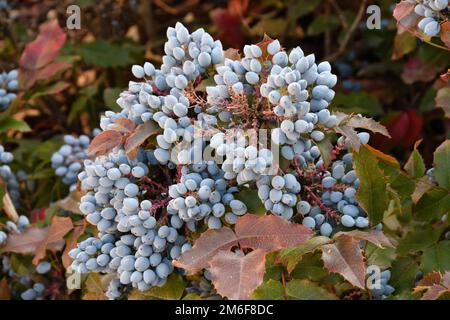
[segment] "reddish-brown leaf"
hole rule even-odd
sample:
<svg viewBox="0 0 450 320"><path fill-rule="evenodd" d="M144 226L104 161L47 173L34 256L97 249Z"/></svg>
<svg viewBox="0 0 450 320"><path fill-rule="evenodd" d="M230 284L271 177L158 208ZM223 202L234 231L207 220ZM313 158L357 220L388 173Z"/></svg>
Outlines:
<svg viewBox="0 0 450 320"><path fill-rule="evenodd" d="M59 72L63 71L72 66L71 64L66 62L55 62L47 65L40 69L29 69L21 68L19 71L19 80L25 89L32 87L35 82L41 80L47 80L55 75Z"/></svg>
<svg viewBox="0 0 450 320"><path fill-rule="evenodd" d="M354 239L351 236L343 235L337 239L335 243L322 246L322 259L326 268L331 272L340 274L353 285L364 290L365 286L365 265L363 256L359 245L359 241Z"/></svg>
<svg viewBox="0 0 450 320"><path fill-rule="evenodd" d="M443 42L444 42L446 46L450 48L450 21L446 21L440 25L440 37L442 41Z"/></svg>
<svg viewBox="0 0 450 320"><path fill-rule="evenodd" d="M22 68L29 69L40 69L54 60L58 55L66 39L66 35L59 26L57 20L53 20L44 24L40 28L40 32L35 40L27 44L21 57L19 63Z"/></svg>
<svg viewBox="0 0 450 320"><path fill-rule="evenodd" d="M442 277L440 273L438 272L433 272L426 274L419 282L417 285L419 287L427 287L431 286L435 284L440 284Z"/></svg>
<svg viewBox="0 0 450 320"><path fill-rule="evenodd" d="M262 56L261 58L265 60L269 55L267 48L270 43L274 41L275 40L271 38L266 34L264 34L264 36L262 40L258 43L256 45L260 47L262 52Z"/></svg>
<svg viewBox="0 0 450 320"><path fill-rule="evenodd" d="M424 293L421 299L422 300L436 300L444 293L449 291L448 289L441 285L434 284Z"/></svg>
<svg viewBox="0 0 450 320"><path fill-rule="evenodd" d="M293 224L280 217L272 215L259 216L248 214L238 219L235 230L239 243L242 248L261 249L267 252L277 251L284 248L291 247L302 244L312 237L313 233L311 229L299 224Z"/></svg>
<svg viewBox="0 0 450 320"><path fill-rule="evenodd" d="M393 15L396 20L400 30L409 29L415 27L418 19L420 17L414 12L415 4L413 3L409 3L405 1L401 1L401 2L397 4L394 10Z"/></svg>
<svg viewBox="0 0 450 320"><path fill-rule="evenodd" d="M82 219L81 223L76 223L75 227L66 241L66 245L62 256L62 260L63 264L66 269L70 266L72 262L72 258L69 257L69 254L70 250L71 250L77 246L77 241L80 236L84 233L87 225L86 219Z"/></svg>
<svg viewBox="0 0 450 320"><path fill-rule="evenodd" d="M224 51L224 57L233 60L240 60L241 57L240 56L239 50L232 48L230 48Z"/></svg>
<svg viewBox="0 0 450 320"><path fill-rule="evenodd" d="M127 118L123 117L118 119L114 122L114 123L111 128L113 130L119 131L119 132L124 134L128 134L132 133L135 128L136 127L134 122Z"/></svg>
<svg viewBox="0 0 450 320"><path fill-rule="evenodd" d="M46 251L52 244L56 244L64 241L63 237L70 231L73 229L73 225L72 221L70 217L59 217L55 216L52 220L51 224L48 231L47 237L40 243L36 249L36 252L32 262L37 265L41 259L45 257Z"/></svg>
<svg viewBox="0 0 450 320"><path fill-rule="evenodd" d="M225 227L217 230L211 229L203 233L196 241L192 249L182 254L179 259L173 262L173 265L180 268L184 268L189 274L193 274L203 269L208 267L208 262L220 251L227 251L237 244L237 238L233 231L229 228Z"/></svg>
<svg viewBox="0 0 450 320"><path fill-rule="evenodd" d="M218 252L210 262L210 269L213 284L219 294L232 300L249 300L251 294L263 281L265 270L265 256L266 252L258 249L246 255L240 255L230 252Z"/></svg>
<svg viewBox="0 0 450 320"><path fill-rule="evenodd" d="M94 155L101 155L109 153L113 149L123 143L123 135L119 131L113 130L108 130L102 132L96 136L91 142L88 149L89 154Z"/></svg>
<svg viewBox="0 0 450 320"><path fill-rule="evenodd" d="M42 241L47 238L48 232L48 228L29 227L23 232L19 234L15 233L10 234L8 238L7 244L2 249L2 251L7 252L12 252L16 253L27 254L34 253Z"/></svg>
<svg viewBox="0 0 450 320"><path fill-rule="evenodd" d="M157 134L161 129L152 121L148 121L143 124L139 125L133 133L126 139L125 146L125 152L128 154L132 154L132 152L144 143L146 139L153 135Z"/></svg>
<svg viewBox="0 0 450 320"><path fill-rule="evenodd" d="M382 231L378 230L370 230L366 231L356 230L351 230L353 231L345 232L340 232L335 235L335 238L339 238L341 236L350 236L356 239L361 240L365 240L370 242L377 246L382 248L385 247L390 247L390 248L394 247L390 240L386 237Z"/></svg>

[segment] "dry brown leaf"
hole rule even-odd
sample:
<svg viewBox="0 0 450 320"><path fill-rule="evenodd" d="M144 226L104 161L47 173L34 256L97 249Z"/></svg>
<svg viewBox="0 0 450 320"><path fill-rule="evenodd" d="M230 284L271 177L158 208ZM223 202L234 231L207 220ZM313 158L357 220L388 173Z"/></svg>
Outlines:
<svg viewBox="0 0 450 320"><path fill-rule="evenodd" d="M440 25L440 37L442 41L443 42L444 42L446 46L450 48L450 21L446 21Z"/></svg>
<svg viewBox="0 0 450 320"><path fill-rule="evenodd" d="M411 196L411 198L414 204L418 204L417 203L424 194L429 190L435 186L430 182L430 181L428 176L423 176L417 180L417 185L416 183L415 189Z"/></svg>
<svg viewBox="0 0 450 320"><path fill-rule="evenodd" d="M81 197L81 193L77 191L75 191L70 193L67 197L56 202L55 205L58 208L74 213L82 214L82 213L79 208L79 205Z"/></svg>
<svg viewBox="0 0 450 320"><path fill-rule="evenodd" d="M343 235L337 239L335 243L322 246L322 259L326 268L331 272L340 274L353 285L364 290L365 286L365 265L363 256L359 245L359 241L354 239L351 236Z"/></svg>
<svg viewBox="0 0 450 320"><path fill-rule="evenodd" d="M13 221L17 221L19 217L14 205L7 190L5 190L5 192L3 196L3 208L5 212L9 219Z"/></svg>
<svg viewBox="0 0 450 320"><path fill-rule="evenodd" d="M225 50L224 55L225 58L232 60L239 60L241 59L240 55L239 50L232 48L228 48L230 49Z"/></svg>
<svg viewBox="0 0 450 320"><path fill-rule="evenodd" d="M266 252L262 250L258 249L246 255L237 255L236 253L220 251L210 262L210 269L213 284L219 294L233 300L249 300L251 294L263 281L265 270L265 258Z"/></svg>
<svg viewBox="0 0 450 320"><path fill-rule="evenodd" d="M89 154L97 156L109 153L113 149L123 143L123 135L119 132L115 130L109 130L102 132L95 137L90 144L88 150Z"/></svg>
<svg viewBox="0 0 450 320"><path fill-rule="evenodd" d="M269 57L269 53L268 52L267 47L270 43L274 41L275 40L271 38L266 34L264 34L264 36L262 40L258 43L256 45L261 48L262 54L261 59L266 59Z"/></svg>
<svg viewBox="0 0 450 320"><path fill-rule="evenodd" d="M73 225L72 221L70 217L59 217L55 216L52 220L51 224L48 230L48 233L45 239L44 238L38 246L37 246L35 255L33 259L33 264L37 265L41 259L45 257L46 251L51 245L57 243L64 242L64 237L69 231L73 229Z"/></svg>
<svg viewBox="0 0 450 320"><path fill-rule="evenodd" d="M394 247L390 240L386 237L382 231L378 230L370 230L366 231L356 230L351 230L353 231L345 232L338 232L335 236L335 238L339 238L341 236L350 236L354 238L355 239L368 241L381 248L386 247L394 248L392 247Z"/></svg>
<svg viewBox="0 0 450 320"><path fill-rule="evenodd" d="M184 268L189 274L193 274L203 269L208 267L208 262L220 251L227 251L237 244L237 238L234 232L229 228L225 227L217 230L211 229L203 233L196 241L192 249L182 254L180 258L174 261L173 265L180 268Z"/></svg>
<svg viewBox="0 0 450 320"><path fill-rule="evenodd" d="M299 224L293 224L282 218L272 215L259 216L248 214L238 219L235 230L241 248L261 249L268 252L276 251L284 248L291 247L302 244L312 237L313 233L311 229Z"/></svg>
<svg viewBox="0 0 450 320"><path fill-rule="evenodd" d="M401 1L401 2L397 4L394 10L393 15L396 20L400 30L403 30L412 28L416 26L416 23L419 17L414 11L415 5L416 4L405 2L407 1Z"/></svg>
<svg viewBox="0 0 450 320"><path fill-rule="evenodd" d="M87 222L84 218L80 223L76 224L72 232L68 238L67 238L65 247L64 251L62 255L62 260L63 264L66 269L70 266L72 262L72 258L69 257L69 251L77 247L78 238L84 233L87 226Z"/></svg>

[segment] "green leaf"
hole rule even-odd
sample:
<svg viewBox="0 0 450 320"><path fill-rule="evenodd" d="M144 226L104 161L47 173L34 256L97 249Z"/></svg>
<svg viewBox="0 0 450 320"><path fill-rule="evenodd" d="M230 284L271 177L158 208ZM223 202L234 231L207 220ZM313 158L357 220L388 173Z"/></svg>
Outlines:
<svg viewBox="0 0 450 320"><path fill-rule="evenodd" d="M283 272L283 267L280 265L276 263L277 252L273 252L266 255L266 264L265 268L264 281L267 281L271 279L273 280L277 280L281 279L281 275Z"/></svg>
<svg viewBox="0 0 450 320"><path fill-rule="evenodd" d="M96 40L96 41L80 45L79 49L79 53L83 59L87 64L100 66L105 68L110 67L123 67L131 64L134 61L130 55L130 50L122 46L116 45L104 40Z"/></svg>
<svg viewBox="0 0 450 320"><path fill-rule="evenodd" d="M334 99L330 108L334 111L341 111L347 113L359 113L364 114L370 116L375 116L383 114L383 109L381 104L376 97L372 96L365 92L361 91L362 92L354 92L347 94L337 93L335 99Z"/></svg>
<svg viewBox="0 0 450 320"><path fill-rule="evenodd" d="M410 253L413 253L418 251L422 251L426 248L430 246L438 241L441 233L441 231L432 227L433 226L429 226L425 228L416 228L409 232L404 238L399 241L397 248L397 254L404 256Z"/></svg>
<svg viewBox="0 0 450 320"><path fill-rule="evenodd" d="M185 282L181 276L177 274L172 273L168 278L167 283L162 287L154 287L149 290L145 292L145 296L148 296L160 299L167 300L178 300L182 297L185 287Z"/></svg>
<svg viewBox="0 0 450 320"><path fill-rule="evenodd" d="M419 267L417 263L413 258L409 257L401 258L396 260L392 263L390 285L396 289L396 293L400 293L405 290L410 291L414 287L415 283L416 275L419 270Z"/></svg>
<svg viewBox="0 0 450 320"><path fill-rule="evenodd" d="M202 300L202 299L198 294L192 293L187 294L185 297L184 296L182 300Z"/></svg>
<svg viewBox="0 0 450 320"><path fill-rule="evenodd" d="M385 210L388 208L389 200L386 191L386 184L384 175L379 167L377 158L369 151L365 145L362 145L359 152L353 154L353 160L356 172L360 182L360 186L357 193L357 198L360 205L367 213L370 219L372 225L375 225L382 221Z"/></svg>
<svg viewBox="0 0 450 320"><path fill-rule="evenodd" d="M446 190L450 190L450 140L446 140L438 147L434 153L434 174L439 185Z"/></svg>
<svg viewBox="0 0 450 320"><path fill-rule="evenodd" d="M257 189L244 188L246 189L242 189L237 193L235 195L235 199L243 201L247 206L249 214L250 213L258 215L263 215L267 212L263 204L259 198L258 195Z"/></svg>
<svg viewBox="0 0 450 320"><path fill-rule="evenodd" d="M365 251L365 255L367 259L367 265L376 265L383 269L389 268L396 256L396 252L395 248L381 248L371 243L367 243L366 249Z"/></svg>
<svg viewBox="0 0 450 320"><path fill-rule="evenodd" d="M434 271L438 271L443 273L446 271L450 270L450 240L445 240L439 242L433 246L426 249L424 251L421 262L421 270L425 273L433 272Z"/></svg>
<svg viewBox="0 0 450 320"><path fill-rule="evenodd" d="M435 96L435 102L434 100L436 106L442 108L444 112L444 114L446 118L450 118L450 87L447 86L440 89L439 90Z"/></svg>
<svg viewBox="0 0 450 320"><path fill-rule="evenodd" d="M81 112L87 109L88 105L88 98L85 96L79 96L73 103L68 116L67 120L70 124L71 123L76 119L78 119Z"/></svg>
<svg viewBox="0 0 450 320"><path fill-rule="evenodd" d="M326 137L326 138L319 142L315 142L320 151L321 156L324 163L324 167L327 168L330 164L332 160L332 154L333 146L331 142L331 140L329 136Z"/></svg>
<svg viewBox="0 0 450 320"><path fill-rule="evenodd" d="M290 274L292 278L299 279L309 279L315 281L319 281L325 277L329 274L324 267L321 258L320 254L311 254L311 253L303 256L302 260L298 264L294 270Z"/></svg>
<svg viewBox="0 0 450 320"><path fill-rule="evenodd" d="M334 294L321 287L317 284L308 280L294 279L289 282L286 286L286 292L288 296L296 300L335 300L338 298Z"/></svg>
<svg viewBox="0 0 450 320"><path fill-rule="evenodd" d="M11 129L16 130L22 132L27 132L31 131L31 129L26 122L21 120L17 120L11 117L7 116L5 117L1 117L0 120L0 133L5 132L6 132Z"/></svg>
<svg viewBox="0 0 450 320"><path fill-rule="evenodd" d="M280 251L279 257L280 261L285 264L289 273L291 273L297 265L301 260L304 254L308 253L313 252L317 249L323 245L328 243L332 240L327 237L321 236L317 236L310 239L306 242L298 246L284 249Z"/></svg>
<svg viewBox="0 0 450 320"><path fill-rule="evenodd" d="M267 281L262 283L252 294L252 299L259 300L283 300L284 298L284 290L285 292L283 285L278 281L276 281L271 279Z"/></svg>
<svg viewBox="0 0 450 320"><path fill-rule="evenodd" d="M439 219L443 214L447 212L450 207L450 196L448 191L438 188L433 188L428 191L423 195L415 206L413 206L413 212L417 218L422 221L430 221L434 219Z"/></svg>
<svg viewBox="0 0 450 320"><path fill-rule="evenodd" d="M121 110L120 106L117 105L116 101L119 97L120 93L125 89L116 87L114 88L106 88L103 93L103 99L106 106L111 109L115 111L119 111Z"/></svg>
<svg viewBox="0 0 450 320"><path fill-rule="evenodd" d="M417 149L418 145L420 142L419 140L415 145L413 150L406 164L405 165L405 169L411 177L415 178L419 178L423 176L425 174L425 170L426 170L424 161L421 155Z"/></svg>

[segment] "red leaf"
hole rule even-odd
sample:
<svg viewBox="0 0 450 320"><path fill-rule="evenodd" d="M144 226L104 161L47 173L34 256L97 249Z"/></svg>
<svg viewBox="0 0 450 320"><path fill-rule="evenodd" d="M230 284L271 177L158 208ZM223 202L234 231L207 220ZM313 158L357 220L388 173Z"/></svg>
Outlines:
<svg viewBox="0 0 450 320"><path fill-rule="evenodd" d="M57 20L53 20L44 24L40 28L40 32L37 38L33 41L27 44L19 62L21 67L27 69L38 69L43 67L53 61L58 55L66 39L66 35L59 26Z"/></svg>
<svg viewBox="0 0 450 320"><path fill-rule="evenodd" d="M135 150L144 143L146 139L153 135L157 134L161 129L152 121L148 121L143 124L139 125L133 133L126 139L125 146L125 152L129 155L132 160L135 156Z"/></svg>
<svg viewBox="0 0 450 320"><path fill-rule="evenodd" d="M91 142L88 149L89 154L98 156L99 155L107 154L113 149L123 143L123 135L119 132L115 130L108 130L102 132L96 136L94 138Z"/></svg>
<svg viewBox="0 0 450 320"><path fill-rule="evenodd" d="M50 246L64 241L63 237L71 230L73 229L72 221L70 217L59 217L55 216L52 220L51 224L48 231L47 237L40 243L36 249L35 257L33 259L33 264L37 265L41 259L45 257L46 251L48 248Z"/></svg>
<svg viewBox="0 0 450 320"><path fill-rule="evenodd" d="M335 243L322 246L322 259L326 268L331 272L340 274L353 285L362 289L365 289L365 268L364 259L359 245L359 241L354 239L350 236L346 235L342 235Z"/></svg>
<svg viewBox="0 0 450 320"><path fill-rule="evenodd" d="M66 62L55 62L51 63L40 69L25 69L21 68L19 71L19 75L20 83L23 84L24 89L28 89L28 88L32 87L35 82L41 80L47 80L52 77L59 72L65 70L71 66L71 64Z"/></svg>
<svg viewBox="0 0 450 320"><path fill-rule="evenodd" d="M220 251L227 251L237 244L237 239L235 233L229 228L225 227L218 230L211 229L203 233L196 241L192 249L182 254L179 260L173 261L173 265L177 267L186 269L189 274L193 274L203 269L208 267L208 262Z"/></svg>
<svg viewBox="0 0 450 320"><path fill-rule="evenodd" d="M1 251L8 252L12 252L26 254L30 254L36 252L37 248L43 240L47 237L48 233L48 228L29 227L23 232L19 234L17 233L10 234L6 246Z"/></svg>
<svg viewBox="0 0 450 320"><path fill-rule="evenodd" d="M249 300L251 294L263 281L265 270L265 256L266 252L258 249L246 255L240 255L230 252L220 252L211 260L210 269L212 280L215 288L219 294L233 300Z"/></svg>
<svg viewBox="0 0 450 320"><path fill-rule="evenodd" d="M208 262L220 251L228 251L239 243L242 248L260 249L269 252L276 251L283 248L295 246L303 243L309 239L314 234L310 229L302 225L292 224L282 218L273 215L259 216L248 214L236 221L235 234L230 228L226 227L216 230L209 230L202 234L196 241L192 249L182 254L178 260L174 261L174 265L180 268L184 268L191 274L208 267Z"/></svg>
<svg viewBox="0 0 450 320"><path fill-rule="evenodd" d="M415 4L406 2L407 1L401 1L401 2L397 4L394 10L393 15L396 20L400 30L409 29L415 27L419 16L414 12Z"/></svg>
<svg viewBox="0 0 450 320"><path fill-rule="evenodd" d="M370 242L377 246L382 248L384 247L388 247L392 248L394 247L390 240L386 237L382 231L376 230L360 231L362 230L351 230L353 231L345 232L340 232L335 235L335 238L337 238L344 235L353 237L354 239L365 240Z"/></svg>
<svg viewBox="0 0 450 320"><path fill-rule="evenodd" d="M63 264L66 269L70 266L72 262L72 258L69 257L69 251L76 247L77 245L78 238L84 233L87 225L87 223L85 219L84 218L81 222L76 225L71 234L67 239L65 248L62 256L62 260Z"/></svg>
<svg viewBox="0 0 450 320"><path fill-rule="evenodd" d="M276 251L288 247L292 247L303 243L312 237L313 233L311 229L299 224L293 224L282 218L273 215L259 216L248 214L238 219L235 230L241 248L261 249L268 252Z"/></svg>
<svg viewBox="0 0 450 320"><path fill-rule="evenodd" d="M135 128L135 123L127 118L123 117L115 121L111 129L114 130L118 131L123 134L128 134L132 133Z"/></svg>
<svg viewBox="0 0 450 320"><path fill-rule="evenodd" d="M229 47L242 47L245 41L244 36L242 30L242 20L240 16L232 13L231 14L229 10L221 8L218 8L211 11L210 15L211 19L216 27L218 31L217 38L223 41L225 46L226 45Z"/></svg>

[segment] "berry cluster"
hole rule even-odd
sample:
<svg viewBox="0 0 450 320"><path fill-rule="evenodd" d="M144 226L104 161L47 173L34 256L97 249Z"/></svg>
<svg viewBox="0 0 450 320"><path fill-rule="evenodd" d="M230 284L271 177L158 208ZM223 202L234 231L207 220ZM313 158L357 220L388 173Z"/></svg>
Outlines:
<svg viewBox="0 0 450 320"><path fill-rule="evenodd" d="M415 4L414 10L416 14L422 17L418 24L419 29L423 31L427 36L434 37L439 36L440 30L440 24L447 19L448 19L449 15L450 2L447 0L407 0L407 2Z"/></svg>
<svg viewBox="0 0 450 320"><path fill-rule="evenodd" d="M0 73L0 111L6 110L14 99L15 99L16 95L15 91L17 91L19 86L17 78L18 74L18 70L10 70L12 71Z"/></svg>

